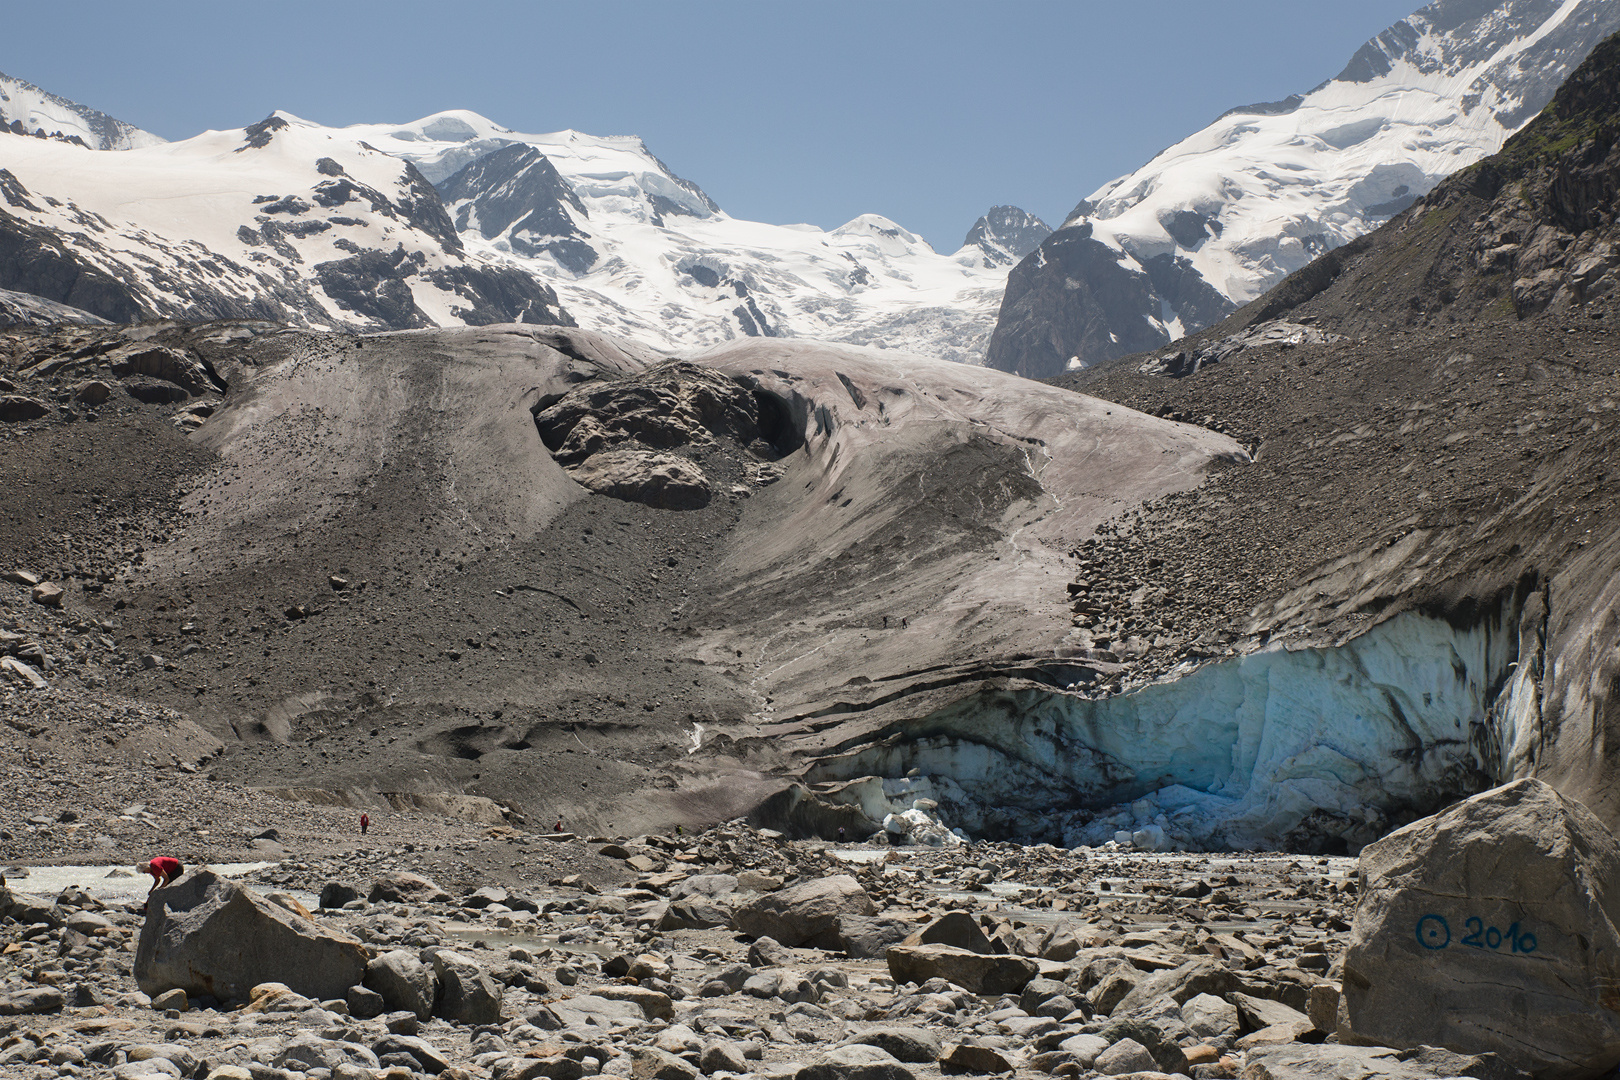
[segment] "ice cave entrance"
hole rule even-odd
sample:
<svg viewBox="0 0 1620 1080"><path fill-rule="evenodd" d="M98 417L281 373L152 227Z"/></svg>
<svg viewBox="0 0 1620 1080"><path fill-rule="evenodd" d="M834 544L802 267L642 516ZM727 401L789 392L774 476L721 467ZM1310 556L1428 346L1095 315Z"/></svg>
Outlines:
<svg viewBox="0 0 1620 1080"><path fill-rule="evenodd" d="M1287 850L1314 853L1353 853L1393 828L1509 778L1528 763L1540 679L1540 624L1521 629L1521 597L1466 619L1407 611L1333 647L1292 648L1282 642L1120 695L1102 698L1046 687L986 688L927 717L897 726L860 748L820 760L805 777L813 783L839 781L834 799L857 804L869 818L925 843L956 843L948 830L970 837L1095 846L1121 840L1149 850Z"/></svg>

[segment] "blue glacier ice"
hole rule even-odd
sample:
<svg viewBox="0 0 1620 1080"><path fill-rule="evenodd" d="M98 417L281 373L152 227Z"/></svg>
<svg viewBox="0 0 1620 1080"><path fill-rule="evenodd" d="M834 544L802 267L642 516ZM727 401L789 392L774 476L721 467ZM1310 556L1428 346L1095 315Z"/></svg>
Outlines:
<svg viewBox="0 0 1620 1080"><path fill-rule="evenodd" d="M842 798L858 802L873 821L914 809L917 800L932 800L939 823L974 835L1049 840L1070 846L1103 844L1128 831L1137 845L1169 849L1357 850L1389 829L1524 770L1536 729L1537 665L1522 664L1518 606L1512 602L1466 626L1421 613L1402 613L1341 644L1311 647L1269 646L1116 696L1097 697L1026 683L992 684L869 745L817 762L810 780L873 780L844 786Z"/></svg>

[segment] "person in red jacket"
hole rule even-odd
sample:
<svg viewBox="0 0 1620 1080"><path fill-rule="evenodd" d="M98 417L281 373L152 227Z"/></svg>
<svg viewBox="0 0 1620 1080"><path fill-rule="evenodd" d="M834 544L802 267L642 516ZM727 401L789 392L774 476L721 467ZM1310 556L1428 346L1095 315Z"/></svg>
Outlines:
<svg viewBox="0 0 1620 1080"><path fill-rule="evenodd" d="M181 876L184 868L178 859L166 856L161 856L136 864L136 871L152 875L155 881L148 893L148 899L157 888L166 886Z"/></svg>

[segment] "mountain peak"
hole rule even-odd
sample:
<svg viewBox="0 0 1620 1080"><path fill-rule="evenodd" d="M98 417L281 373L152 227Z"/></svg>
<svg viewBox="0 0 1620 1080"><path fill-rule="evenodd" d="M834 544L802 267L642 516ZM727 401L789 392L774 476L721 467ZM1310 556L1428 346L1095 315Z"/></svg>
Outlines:
<svg viewBox="0 0 1620 1080"><path fill-rule="evenodd" d="M1508 137L1550 102L1559 84L1606 36L1620 29L1620 4L1603 0L1437 0L1363 44L1338 76L1297 97L1234 110L1162 152L1140 169L1105 185L1082 202L1061 229L1013 272L986 363L1040 378L1165 343L1206 326L1261 295L1312 260L1369 232L1406 210L1447 176L1499 150Z"/></svg>
<svg viewBox="0 0 1620 1080"><path fill-rule="evenodd" d="M1042 240L1053 231L1043 220L1018 207L998 204L982 215L969 231L963 243L963 249L974 248L975 254L983 258L985 266L1011 266L1036 249Z"/></svg>

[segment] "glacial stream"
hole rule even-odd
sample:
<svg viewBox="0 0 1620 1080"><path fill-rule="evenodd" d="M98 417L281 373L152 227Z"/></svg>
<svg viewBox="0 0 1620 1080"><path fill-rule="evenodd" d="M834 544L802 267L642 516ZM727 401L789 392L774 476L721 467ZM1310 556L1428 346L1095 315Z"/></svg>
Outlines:
<svg viewBox="0 0 1620 1080"><path fill-rule="evenodd" d="M1029 684L983 690L846 754L820 760L806 778L812 782L844 781L822 796L858 805L870 819L906 831L895 815L938 823L914 830L923 842L954 843L944 828L969 836L1095 846L1122 839L1143 850L1277 850L1352 853L1390 829L1513 776L1524 764L1537 724L1540 641L1519 642L1519 604L1509 603L1466 628L1426 614L1403 613L1336 647L1289 648L1280 643L1118 696L1099 698Z"/></svg>

